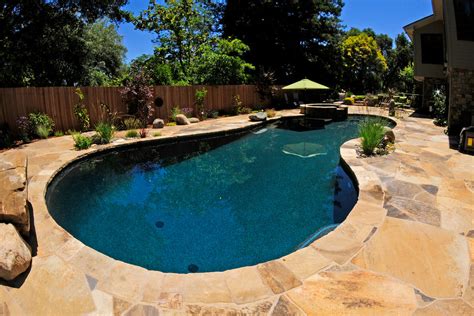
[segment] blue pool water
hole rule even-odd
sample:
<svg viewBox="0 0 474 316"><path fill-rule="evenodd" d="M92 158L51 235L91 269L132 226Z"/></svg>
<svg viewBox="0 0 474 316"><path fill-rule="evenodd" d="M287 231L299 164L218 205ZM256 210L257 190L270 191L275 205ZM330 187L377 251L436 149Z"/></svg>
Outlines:
<svg viewBox="0 0 474 316"><path fill-rule="evenodd" d="M347 121L329 124L324 129L300 132L279 128L275 125L243 135L216 138L198 141L185 141L177 144L140 147L91 157L69 167L56 178L48 189L47 200L49 211L58 223L85 244L116 259L150 269L178 273L218 271L265 262L293 252L318 230L344 220L357 198L356 191L348 177L339 165L339 148L342 143L357 136L358 117L351 117Z"/></svg>

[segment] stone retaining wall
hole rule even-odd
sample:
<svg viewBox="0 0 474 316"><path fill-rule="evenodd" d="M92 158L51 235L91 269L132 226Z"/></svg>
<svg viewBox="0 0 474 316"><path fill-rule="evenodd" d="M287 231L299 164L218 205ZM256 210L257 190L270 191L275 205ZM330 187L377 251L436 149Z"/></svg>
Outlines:
<svg viewBox="0 0 474 316"><path fill-rule="evenodd" d="M450 73L450 90L449 103L450 105L448 122L450 133L458 133L462 127L469 126L472 124L471 120L474 113L474 70L452 69Z"/></svg>

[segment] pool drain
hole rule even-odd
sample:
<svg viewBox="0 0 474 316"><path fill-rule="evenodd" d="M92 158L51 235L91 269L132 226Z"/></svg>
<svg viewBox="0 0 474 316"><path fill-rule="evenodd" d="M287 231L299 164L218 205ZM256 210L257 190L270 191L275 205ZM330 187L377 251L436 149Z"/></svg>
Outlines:
<svg viewBox="0 0 474 316"><path fill-rule="evenodd" d="M192 273L194 273L198 272L199 269L197 265L193 264L190 264L188 267L188 271Z"/></svg>
<svg viewBox="0 0 474 316"><path fill-rule="evenodd" d="M162 228L164 226L164 222L162 221L157 221L155 224L156 227L158 228Z"/></svg>

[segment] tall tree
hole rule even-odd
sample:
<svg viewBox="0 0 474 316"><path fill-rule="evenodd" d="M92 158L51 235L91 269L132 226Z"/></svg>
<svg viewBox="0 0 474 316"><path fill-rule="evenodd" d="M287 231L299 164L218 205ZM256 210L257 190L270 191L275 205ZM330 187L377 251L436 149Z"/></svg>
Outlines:
<svg viewBox="0 0 474 316"><path fill-rule="evenodd" d="M377 92L382 86L382 75L387 69L387 63L375 39L367 34L363 32L358 35L348 37L343 41L342 46L344 73L344 78L345 88L357 93Z"/></svg>
<svg viewBox="0 0 474 316"><path fill-rule="evenodd" d="M123 68L123 61L127 50L122 42L122 37L118 33L115 25L110 23L106 20L101 20L97 22L86 26L84 37L86 48L87 59L86 68L87 73L84 79L79 83L82 85L90 85L94 86L107 84L111 80L119 76L120 72Z"/></svg>
<svg viewBox="0 0 474 316"><path fill-rule="evenodd" d="M224 36L231 36L240 39L251 48L246 56L250 63L257 65L258 73L273 73L277 81L281 83L286 83L306 76L329 85L337 84L339 74L338 67L340 53L338 46L341 27L339 18L343 5L343 0L277 1L259 0L255 1L241 0L228 0L222 18Z"/></svg>
<svg viewBox="0 0 474 316"><path fill-rule="evenodd" d="M69 85L77 83L86 75L87 53L84 38L84 28L87 23L93 22L102 17L108 17L115 20L128 15L119 9L128 0L99 0L95 1L85 0L64 1L60 0L41 0L33 1L11 0L0 0L0 60L0 86L42 85Z"/></svg>
<svg viewBox="0 0 474 316"><path fill-rule="evenodd" d="M405 86L399 84L400 82L400 76L401 72L413 62L414 56L414 50L413 45L407 38L404 34L400 34L396 37L395 42L396 46L392 53L387 60L388 64L388 70L384 79L384 83L385 87L390 87L399 89L404 90ZM404 91L406 92L412 92L411 91Z"/></svg>

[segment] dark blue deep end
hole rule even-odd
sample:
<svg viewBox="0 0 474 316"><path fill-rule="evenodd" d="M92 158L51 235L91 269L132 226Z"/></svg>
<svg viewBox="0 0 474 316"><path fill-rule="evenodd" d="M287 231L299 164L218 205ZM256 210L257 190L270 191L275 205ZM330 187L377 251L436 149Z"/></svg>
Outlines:
<svg viewBox="0 0 474 316"><path fill-rule="evenodd" d="M324 129L301 132L278 128L274 125L243 135L182 142L178 144L158 145L120 150L92 157L74 164L61 172L48 189L47 200L50 213L59 224L85 244L116 259L150 269L178 273L220 271L264 262L291 253L322 228L343 221L357 200L357 193L350 179L339 164L339 150L342 143L357 136L357 124L361 117L350 117L347 121L328 124Z"/></svg>

